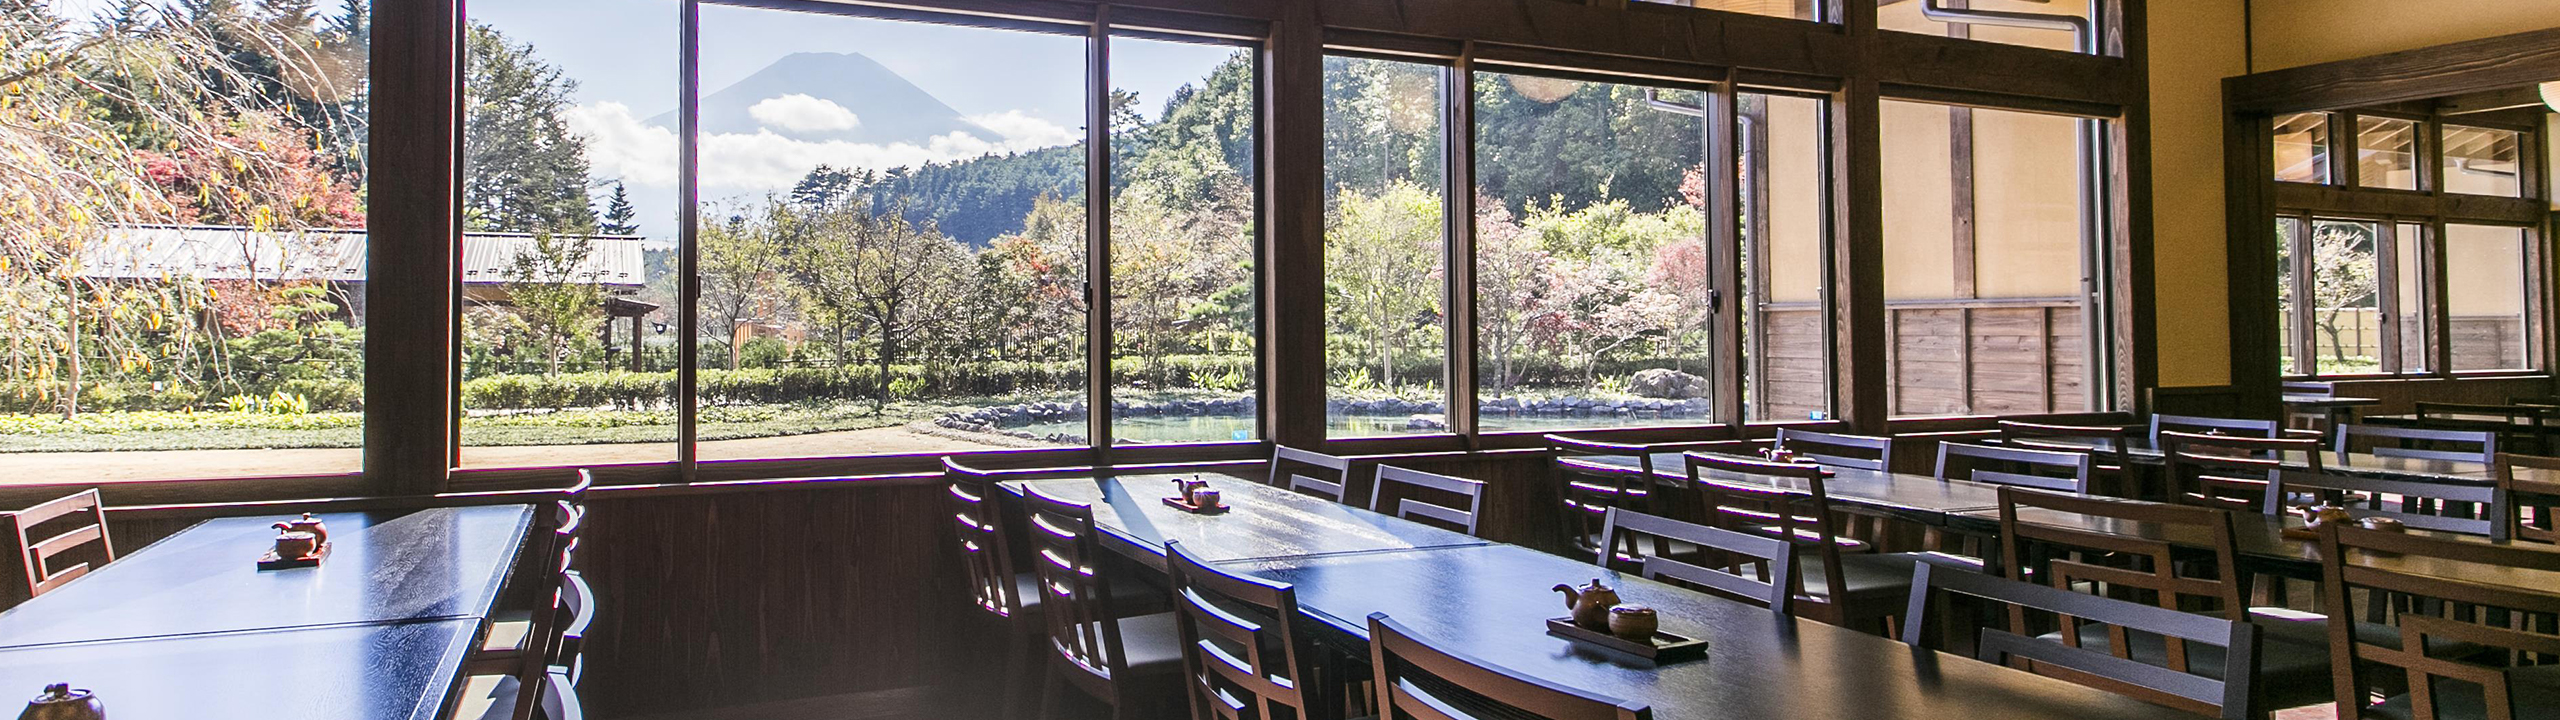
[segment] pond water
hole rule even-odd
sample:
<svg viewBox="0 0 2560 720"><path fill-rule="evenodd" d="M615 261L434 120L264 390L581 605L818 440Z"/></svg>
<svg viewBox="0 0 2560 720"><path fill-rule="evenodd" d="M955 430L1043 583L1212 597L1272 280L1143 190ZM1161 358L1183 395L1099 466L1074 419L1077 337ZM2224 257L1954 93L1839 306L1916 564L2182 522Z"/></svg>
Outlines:
<svg viewBox="0 0 2560 720"><path fill-rule="evenodd" d="M1114 433L1122 442L1141 443L1203 442L1256 439L1256 419L1250 416L1138 416L1118 418ZM1525 415L1488 418L1486 431L1537 431L1582 430L1613 427L1706 424L1701 418L1618 417L1607 416L1587 417ZM1328 437L1337 438L1389 436L1435 432L1408 428L1406 416L1362 416L1334 415L1328 417ZM1008 429L1025 431L1041 436L1057 433L1084 435L1087 428L1081 418L1073 421L1038 423Z"/></svg>

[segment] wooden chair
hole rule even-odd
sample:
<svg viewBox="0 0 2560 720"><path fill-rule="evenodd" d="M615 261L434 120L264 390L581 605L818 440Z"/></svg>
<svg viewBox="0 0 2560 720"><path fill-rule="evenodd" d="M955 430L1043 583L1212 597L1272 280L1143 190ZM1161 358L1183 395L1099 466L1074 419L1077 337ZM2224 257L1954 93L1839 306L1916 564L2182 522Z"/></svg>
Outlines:
<svg viewBox="0 0 2560 720"><path fill-rule="evenodd" d="M2327 381L2286 381L2281 384L2282 394L2329 398L2335 397L2335 384ZM2322 430L2322 425L2330 421L2330 414L2316 409L2289 409L2286 419L2288 428L2310 429L2315 431Z"/></svg>
<svg viewBox="0 0 2560 720"><path fill-rule="evenodd" d="M2067 590L2102 589L2108 596L2258 625L2263 632L2257 678L2263 706L2274 710L2326 702L2331 667L2324 616L2278 608L2252 608L2245 597L2251 581L2238 563L2234 513L2226 509L2065 495L2019 488L2003 488L2000 501L2002 555L2010 559L2007 576ZM2076 625L2076 637L2058 631L2046 635L2047 639L2071 638L2080 646L2156 665L2175 652L2207 664L2203 672L2212 673L2220 648L2177 646L2157 636L2120 636L2104 626ZM2038 523L2029 513L2061 513L2087 520L2079 523ZM2389 627L2360 622L2356 631L2375 638L2389 635Z"/></svg>
<svg viewBox="0 0 2560 720"><path fill-rule="evenodd" d="M1322 662L1299 610L1293 586L1222 570L1192 555L1177 541L1165 545L1191 718L1202 720L1251 720L1338 715L1344 700L1331 694L1333 683L1321 670Z"/></svg>
<svg viewBox="0 0 2560 720"><path fill-rule="evenodd" d="M1993 484L2037 488L2085 495L2095 468L2092 455L2080 452L1991 446L1952 442L1941 442L1934 475L1941 480L1954 479Z"/></svg>
<svg viewBox="0 0 2560 720"><path fill-rule="evenodd" d="M15 536L19 562L23 567L30 598L41 596L86 575L97 564L112 562L115 557L113 543L104 519L101 497L95 488L42 503L10 515ZM54 568L54 559L91 543L98 545L93 556L68 567ZM81 515L76 525L50 536L37 535L37 528L57 520Z"/></svg>
<svg viewBox="0 0 2560 720"><path fill-rule="evenodd" d="M2272 438L2193 434L2166 430L2159 435L2169 486L2180 502L2269 514L2283 513L2282 504L2268 502L2279 473L2286 469L2287 454L2301 453L2310 473L2321 472L2320 441L2306 438Z"/></svg>
<svg viewBox="0 0 2560 720"><path fill-rule="evenodd" d="M1812 431L1790 428L1781 428L1776 431L1774 447L1812 459L1821 464L1850 468L1884 471L1889 469L1893 458L1893 439Z"/></svg>
<svg viewBox="0 0 2560 720"><path fill-rule="evenodd" d="M943 458L947 510L950 514L972 604L994 621L996 634L1003 639L1003 686L1008 689L1002 702L1002 718L1019 718L1025 714L1025 705L1036 700L1027 693L1039 656L1041 598L1035 573L1016 570L1011 526L999 500L996 474L968 467L947 456Z"/></svg>
<svg viewBox="0 0 2560 720"><path fill-rule="evenodd" d="M1471 535L1476 535L1485 482L1381 464L1374 475L1369 508L1374 511ZM1456 502L1436 503L1420 496L1427 493ZM1395 502L1391 509L1385 503L1391 499Z"/></svg>
<svg viewBox="0 0 2560 720"><path fill-rule="evenodd" d="M1434 645L1383 612L1368 616L1372 665L1379 699L1379 720L1651 720L1649 706L1582 691L1522 674Z"/></svg>
<svg viewBox="0 0 2560 720"><path fill-rule="evenodd" d="M1655 498L1661 488L1661 478L1655 466L1653 448L1642 445L1602 442L1551 434L1545 436L1551 474L1565 518L1562 529L1566 547L1583 553L1597 552L1607 510L1624 506L1642 512L1660 512L1655 506ZM1632 465L1616 465L1589 461L1590 457L1633 457Z"/></svg>
<svg viewBox="0 0 2560 720"><path fill-rule="evenodd" d="M2007 628L1982 627L1975 638L1976 657L2183 709L2233 720L2251 720L2260 716L2253 685L2260 633L2255 625L1922 563L1914 568L1902 640L1913 647L1925 647L1930 618L1946 616L1946 595L1961 595L2005 605L2010 609ZM2107 628L2109 633L2144 633L2176 641L2180 646L2207 646L2222 650L2216 663L2207 653L2172 653L2160 663L2148 663L2067 642L2031 637L2029 611L2061 617L2065 623L2090 623Z"/></svg>
<svg viewBox="0 0 2560 720"><path fill-rule="evenodd" d="M1832 624L1873 632L1882 630L1899 609L1914 562L1958 562L1958 557L1919 553L1874 553L1870 545L1841 538L1834 525L1837 513L1827 495L1821 467L1693 452L1684 455L1691 485L1701 493L1711 528L1788 540L1797 546L1797 587L1791 588L1793 614ZM1774 481L1769 483L1719 481L1710 476L1717 473L1748 475ZM1803 486L1802 492L1782 487L1790 484Z"/></svg>
<svg viewBox="0 0 2560 720"><path fill-rule="evenodd" d="M2133 431L2125 426L2095 425L2070 425L2003 420L1998 422L2000 444L2031 449L2077 451L2087 453L2094 459L2092 493L2143 499L2166 499L2166 492L2153 493L2140 486L2138 472L2130 459Z"/></svg>
<svg viewBox="0 0 2560 720"><path fill-rule="evenodd" d="M2499 582L2487 579L2514 572L2560 573L2560 553L2542 548L2452 541L2410 534L2328 525L2319 530L2324 596L2337 605L2329 618L2336 718L2414 718L2418 720L2508 720L2548 717L2560 701L2560 637L2550 633L2550 618L2560 614L2560 590L2527 582ZM2380 639L2356 631L2348 622L2359 613L2396 614L2397 635ZM2407 694L2374 689L2367 667L2406 679ZM2386 695L2380 704L2369 699Z"/></svg>
<svg viewBox="0 0 2560 720"><path fill-rule="evenodd" d="M2270 489L2266 502L2272 507L2281 506L2287 498L2301 498L2342 505L2363 505L2355 514L2359 517L2385 517L2399 521L2409 528L2487 536L2493 533L2496 518L2505 514L2494 487L2468 484L2439 483L2287 470L2279 473L2280 487ZM2484 515L2476 509L2481 507L2489 508Z"/></svg>
<svg viewBox="0 0 2560 720"><path fill-rule="evenodd" d="M1613 508L1603 533L1604 550L1598 558L1601 566L1675 584L1772 609L1782 615L1792 615L1791 602L1802 580L1795 572L1793 547L1785 541L1763 535L1742 533ZM1677 559L1647 552L1647 548L1670 546L1674 542L1700 548L1699 558ZM1645 537L1651 542L1634 542Z"/></svg>
<svg viewBox="0 0 2560 720"><path fill-rule="evenodd" d="M2149 436L2154 447L2165 448L2164 433L2215 434L2229 436L2269 438L2283 437L2282 422L2271 420L2237 419L2159 414L2153 414L2149 420Z"/></svg>
<svg viewBox="0 0 2560 720"><path fill-rule="evenodd" d="M2498 454L2499 436L2494 432L2357 424L2338 424L2334 434L2334 452L2338 464L2347 464L2358 440L2364 441L2366 451L2374 456L2487 464Z"/></svg>
<svg viewBox="0 0 2560 720"><path fill-rule="evenodd" d="M2492 464L2496 474L2496 491L2498 496L2491 506L2504 509L2502 513L2493 515L2492 539L2501 542L2512 540L2560 545L2560 518L2555 518L2555 509L2560 509L2560 480L2549 481L2526 479L2518 475L2519 468L2553 473L2552 477L2560 477L2560 458L2501 453Z"/></svg>
<svg viewBox="0 0 2560 720"><path fill-rule="evenodd" d="M532 671L507 675L491 686L482 720L541 718L548 720L566 720L581 716L574 690L583 677L583 641L597 614L594 591L577 570L560 570L555 593L546 611L536 612L534 626L548 630L548 640L532 655L519 660Z"/></svg>
<svg viewBox="0 0 2560 720"><path fill-rule="evenodd" d="M560 653L572 617L561 612L569 580L576 576L576 562L588 516L586 496L596 483L592 470L578 469L575 482L550 503L544 525L549 531L538 533L533 552L542 561L529 590L535 599L533 607L499 611L491 619L489 632L466 663L468 674L476 676L505 675L511 680L510 687L540 687ZM499 692L514 713L507 717L529 718L541 699L537 694Z"/></svg>
<svg viewBox="0 0 2560 720"><path fill-rule="evenodd" d="M1110 706L1115 719L1171 717L1181 712L1182 646L1174 612L1122 618L1115 613L1110 574L1100 568L1104 561L1091 506L1049 496L1034 487L1024 492L1041 610L1051 649L1051 669L1043 689L1044 716L1058 709L1062 685L1072 685L1086 695Z"/></svg>
<svg viewBox="0 0 2560 720"><path fill-rule="evenodd" d="M1270 463L1268 484L1338 503L1345 502L1350 475L1350 461L1343 458L1305 450L1276 445Z"/></svg>

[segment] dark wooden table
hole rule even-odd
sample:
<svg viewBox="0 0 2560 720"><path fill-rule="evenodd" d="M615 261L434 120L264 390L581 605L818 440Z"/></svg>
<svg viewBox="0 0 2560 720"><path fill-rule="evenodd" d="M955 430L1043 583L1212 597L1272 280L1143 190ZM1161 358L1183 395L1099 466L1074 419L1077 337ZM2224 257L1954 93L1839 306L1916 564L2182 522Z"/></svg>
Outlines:
<svg viewBox="0 0 2560 720"><path fill-rule="evenodd" d="M1224 475L1203 475L1233 509L1220 515L1193 514L1164 505L1160 499L1174 494L1173 479L1195 477L1186 473L1006 482L1005 487L1018 494L1026 484L1056 498L1092 504L1107 547L1161 570L1166 540L1178 540L1190 551L1211 562L1360 553L1488 544L1488 541Z"/></svg>
<svg viewBox="0 0 2560 720"><path fill-rule="evenodd" d="M429 720L440 717L447 699L456 692L457 669L480 635L476 617L407 622L177 636L0 650L0 687L14 703L35 695L48 683L63 682L94 691L112 718L119 720L274 720L294 718L345 720Z"/></svg>
<svg viewBox="0 0 2560 720"><path fill-rule="evenodd" d="M1874 513L1929 524L1943 524L1947 514L1998 507L1997 486L1966 481L1944 481L1928 476L1834 467L1835 476L1824 480L1825 491L1834 501ZM1802 480L1709 470L1700 476L1709 482L1777 488L1800 492L1809 490ZM1680 453L1665 453L1652 456L1657 474L1677 487L1687 486L1687 469ZM1617 469L1631 469L1639 465L1633 456L1586 456L1570 459L1566 462Z"/></svg>
<svg viewBox="0 0 2560 720"><path fill-rule="evenodd" d="M1610 572L1595 566L1509 544L1386 553L1245 561L1228 565L1296 586L1301 607L1325 629L1324 639L1346 652L1366 653L1368 613L1384 611L1432 640L1486 661L1564 685L1650 704L1656 718L1946 718L2065 717L2081 720L2195 717L2165 707L1992 664L1905 646L1899 642L1834 626L1785 618L1760 608ZM1711 641L1709 658L1657 667L1640 658L1587 647L1544 634L1544 619L1566 615L1561 594L1547 589L1558 583L1581 583L1597 577L1620 590L1625 602L1656 607L1665 630Z"/></svg>
<svg viewBox="0 0 2560 720"><path fill-rule="evenodd" d="M253 561L273 544L275 516L212 519L130 553L65 587L0 614L0 648L215 633L486 616L514 565L531 523L533 508L524 504L320 515L331 534L332 553L320 567L261 572Z"/></svg>
<svg viewBox="0 0 2560 720"><path fill-rule="evenodd" d="M2362 452L2350 453L2342 464L2335 452L2323 450L2321 460L2324 471L2347 475L2422 482L2443 482L2486 485L2492 478L2490 467L2481 463L2379 456ZM2165 454L2146 437L2136 434L2130 441L2125 456L2134 462L2149 465L2165 464ZM2097 447L2097 442L2068 438L2038 438L2033 441L2040 444ZM2299 453L2287 453L2286 464L2297 469L2308 468L2308 460Z"/></svg>
<svg viewBox="0 0 2560 720"><path fill-rule="evenodd" d="M2290 412L2299 413L2318 412L2324 416L2327 423L2324 427L2334 427L2340 423L2353 422L2356 408L2369 407L2381 404L2381 400L2376 398L2352 397L2312 394L2284 394L2280 400Z"/></svg>

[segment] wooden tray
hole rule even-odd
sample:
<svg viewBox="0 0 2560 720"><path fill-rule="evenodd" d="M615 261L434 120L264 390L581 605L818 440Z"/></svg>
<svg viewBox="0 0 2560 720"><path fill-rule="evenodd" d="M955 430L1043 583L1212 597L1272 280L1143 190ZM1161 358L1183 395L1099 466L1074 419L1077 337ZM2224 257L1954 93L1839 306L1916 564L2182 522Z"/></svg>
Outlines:
<svg viewBox="0 0 2560 720"><path fill-rule="evenodd" d="M1642 657L1658 663L1679 662L1707 657L1709 642L1657 630L1649 642L1632 641L1602 632L1591 631L1573 624L1569 617L1549 618L1546 623L1548 634L1566 638L1581 643L1598 646Z"/></svg>
<svg viewBox="0 0 2560 720"><path fill-rule="evenodd" d="M1223 503L1219 505L1205 508L1194 504L1186 500L1173 497L1165 497L1161 499L1165 505L1193 514L1210 515L1223 514L1230 510L1231 506Z"/></svg>
<svg viewBox="0 0 2560 720"><path fill-rule="evenodd" d="M319 566L331 551L332 543L324 542L309 556L301 558L281 558L271 549L257 560L257 568L261 571L311 567Z"/></svg>

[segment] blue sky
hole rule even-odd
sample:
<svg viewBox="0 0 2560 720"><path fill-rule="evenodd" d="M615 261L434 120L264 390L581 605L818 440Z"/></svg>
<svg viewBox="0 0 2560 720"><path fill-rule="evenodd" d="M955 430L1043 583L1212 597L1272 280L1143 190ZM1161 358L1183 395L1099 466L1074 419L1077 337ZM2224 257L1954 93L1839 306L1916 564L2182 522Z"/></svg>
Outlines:
<svg viewBox="0 0 2560 720"><path fill-rule="evenodd" d="M800 144L767 136L726 136L704 139L704 198L737 198L781 190L815 164L906 164L1060 144L1082 133L1084 39L1077 37L855 18L705 4L702 8L702 89L707 95L796 52L859 52L886 66L973 120L1007 137L957 139L920 148ZM672 134L638 123L676 107L678 3L671 0L474 0L466 5L473 21L487 23L535 52L579 83L571 125L589 138L591 163L598 181L622 178L630 184L647 236L670 240L675 180ZM1143 111L1152 116L1175 88L1201 79L1234 49L1119 38L1114 41L1114 86L1139 92ZM56 0L59 13L83 17L112 4L107 0Z"/></svg>

